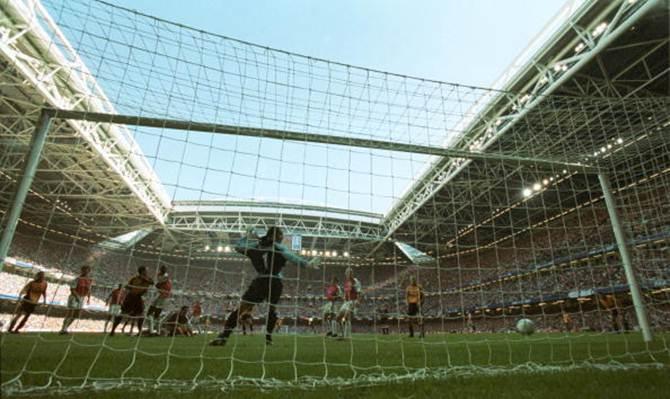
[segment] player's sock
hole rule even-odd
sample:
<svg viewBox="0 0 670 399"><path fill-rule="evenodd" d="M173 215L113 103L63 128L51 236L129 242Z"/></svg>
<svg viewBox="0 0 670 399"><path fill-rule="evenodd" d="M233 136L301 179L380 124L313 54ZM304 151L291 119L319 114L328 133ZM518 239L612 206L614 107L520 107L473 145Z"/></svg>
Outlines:
<svg viewBox="0 0 670 399"><path fill-rule="evenodd" d="M9 326L8 332L13 332L13 330L15 326L18 319L18 317L16 317L12 319Z"/></svg>
<svg viewBox="0 0 670 399"><path fill-rule="evenodd" d="M269 308L267 321L266 328L266 338L272 334L277 324L278 316L276 311L275 310L273 305L272 304Z"/></svg>
<svg viewBox="0 0 670 399"><path fill-rule="evenodd" d="M19 324L14 331L17 332L22 328L23 328L27 321L28 317L26 316L25 315Z"/></svg>
<svg viewBox="0 0 670 399"><path fill-rule="evenodd" d="M345 323L344 330L345 328L344 335L347 337L351 337L351 321L347 320Z"/></svg>
<svg viewBox="0 0 670 399"><path fill-rule="evenodd" d="M65 328L63 329L63 333L66 334L67 334L67 331L70 326L74 321L74 317L69 317L65 322Z"/></svg>
<svg viewBox="0 0 670 399"><path fill-rule="evenodd" d="M224 330L217 336L217 338L210 342L210 346L220 346L225 345L229 336L231 335L233 330L236 326L238 321L239 310L234 310L228 317L224 326Z"/></svg>
<svg viewBox="0 0 670 399"><path fill-rule="evenodd" d="M232 334L232 330L227 329L223 329L225 330L219 334L214 340L209 343L210 346L222 346L226 344L228 337Z"/></svg>
<svg viewBox="0 0 670 399"><path fill-rule="evenodd" d="M231 335L232 331L232 330L225 329L224 331L217 336L217 339L226 340L227 340L230 335Z"/></svg>
<svg viewBox="0 0 670 399"><path fill-rule="evenodd" d="M65 332L67 332L67 331L72 324L73 324L76 319L75 317L70 317L69 319L68 317L67 323L65 327Z"/></svg>
<svg viewBox="0 0 670 399"><path fill-rule="evenodd" d="M414 332L413 325L411 322L409 325L409 335L410 337L414 337Z"/></svg>
<svg viewBox="0 0 670 399"><path fill-rule="evenodd" d="M215 341L223 341L224 343L231 334L235 327L237 326L239 311L235 309L229 316L224 326L224 330L220 333Z"/></svg>
<svg viewBox="0 0 670 399"><path fill-rule="evenodd" d="M144 319L145 318L141 317L137 320L138 334L138 336L141 336L142 334L142 329L144 321Z"/></svg>
<svg viewBox="0 0 670 399"><path fill-rule="evenodd" d="M115 316L112 322L112 327L110 333L111 336L113 336L117 327L120 323L122 319L122 317L120 316ZM124 326L122 328L122 334L124 331L125 323Z"/></svg>
<svg viewBox="0 0 670 399"><path fill-rule="evenodd" d="M152 333L159 334L160 332L162 320L161 316L162 310L162 308L156 308L153 319L153 323L152 327L153 329Z"/></svg>
<svg viewBox="0 0 670 399"><path fill-rule="evenodd" d="M338 331L337 326L337 321L333 319L332 321L331 319L331 335L333 336L337 336Z"/></svg>

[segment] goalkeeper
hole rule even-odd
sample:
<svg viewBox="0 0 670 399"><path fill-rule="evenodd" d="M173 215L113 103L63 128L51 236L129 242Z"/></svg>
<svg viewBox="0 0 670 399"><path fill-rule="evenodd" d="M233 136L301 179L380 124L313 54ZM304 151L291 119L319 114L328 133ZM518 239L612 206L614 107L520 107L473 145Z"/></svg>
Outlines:
<svg viewBox="0 0 670 399"><path fill-rule="evenodd" d="M318 269L319 257L308 260L293 253L285 246L281 244L283 237L283 233L280 228L274 226L269 228L265 236L258 238L251 229L238 243L235 250L249 257L253 266L258 274L251 283L242 297L240 307L232 312L227 319L223 330L216 339L209 344L217 347L224 345L242 316L252 312L255 305L265 301L269 301L266 329L266 345L272 345L272 335L277 319L276 305L278 304L283 288L281 272L287 261L303 267Z"/></svg>

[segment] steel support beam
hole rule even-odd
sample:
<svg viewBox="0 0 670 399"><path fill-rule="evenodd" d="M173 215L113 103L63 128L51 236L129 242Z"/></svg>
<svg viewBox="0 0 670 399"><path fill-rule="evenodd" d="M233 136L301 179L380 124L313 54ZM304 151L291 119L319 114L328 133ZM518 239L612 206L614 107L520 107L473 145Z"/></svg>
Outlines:
<svg viewBox="0 0 670 399"><path fill-rule="evenodd" d="M166 223L166 227L173 231L196 232L211 232L244 233L249 226L259 226L268 227L274 225L281 227L288 234L298 234L311 237L349 239L354 239L364 241L378 241L384 238L384 232L382 225L362 222L320 217L312 217L301 215L226 213L207 214L191 213L171 214Z"/></svg>
<svg viewBox="0 0 670 399"><path fill-rule="evenodd" d="M263 209L271 209L273 213L279 213L288 214L292 213L315 212L323 214L339 215L339 219L345 219L353 221L357 219L374 221L377 223L382 220L383 214L340 208L296 203L278 202L271 201L265 202L257 201L225 200L180 200L174 202L172 214L177 214L187 212L192 212L204 214L221 212L223 213L241 209L245 212L252 212Z"/></svg>
<svg viewBox="0 0 670 399"><path fill-rule="evenodd" d="M608 3L607 10L616 9L615 16L605 31L596 38L589 34L585 36L588 29L580 28L576 21L568 21L564 33L576 33L577 37L567 45L561 56L557 57L548 65L535 64L527 68L535 67L540 72L526 86L529 91L525 94L519 92L516 99L508 100L503 93L492 102L486 111L480 113L465 131L476 132L480 128L483 135L476 147L485 150L508 131L548 96L570 79L583 67L626 31L644 15L658 4L659 0L649 0L636 4L626 1ZM442 159L435 162L432 166L396 206L389 213L384 223L387 227L390 236L422 206L456 176L466 168L469 162L456 162L450 159ZM580 40L588 41L583 50L575 55L565 57ZM487 118L486 114L489 109L500 109L498 118ZM493 122L488 129L479 122L483 120ZM508 101L508 106L499 103ZM505 113L510 107L512 112Z"/></svg>
<svg viewBox="0 0 670 399"><path fill-rule="evenodd" d="M79 107L114 113L114 106L108 99L90 71L41 3L30 0L18 0L7 2L0 2L0 14L9 22L7 30L0 30L0 58L6 59L8 63L20 78L20 86L30 86L50 107L69 108ZM106 130L73 121L67 121L71 126L93 149L114 172L145 205L159 223L163 223L170 210L170 200L154 171L146 162L145 158L134 155L142 153L130 133L122 129ZM53 42L59 42L60 46L54 46Z"/></svg>

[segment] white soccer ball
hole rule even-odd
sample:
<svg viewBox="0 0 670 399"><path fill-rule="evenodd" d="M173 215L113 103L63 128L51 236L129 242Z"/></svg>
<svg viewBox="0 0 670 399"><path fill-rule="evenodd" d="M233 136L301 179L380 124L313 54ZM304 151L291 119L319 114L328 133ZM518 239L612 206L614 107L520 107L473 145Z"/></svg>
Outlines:
<svg viewBox="0 0 670 399"><path fill-rule="evenodd" d="M528 335L532 334L535 330L535 326L533 321L529 319L524 318L517 321L516 328L519 333L524 335Z"/></svg>

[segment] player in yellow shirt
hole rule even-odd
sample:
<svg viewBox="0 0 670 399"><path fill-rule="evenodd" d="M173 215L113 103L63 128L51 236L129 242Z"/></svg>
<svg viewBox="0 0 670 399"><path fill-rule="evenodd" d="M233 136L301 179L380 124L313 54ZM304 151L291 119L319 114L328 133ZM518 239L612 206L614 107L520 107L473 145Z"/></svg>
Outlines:
<svg viewBox="0 0 670 399"><path fill-rule="evenodd" d="M410 283L406 289L406 302L408 306L409 336L414 338L414 323L417 322L420 330L420 336L422 339L425 335L423 321L421 315L421 308L424 298L423 288L417 284L415 276L410 276Z"/></svg>
<svg viewBox="0 0 670 399"><path fill-rule="evenodd" d="M573 330L573 321L571 315L564 310L562 310L562 321L565 332L572 332Z"/></svg>
<svg viewBox="0 0 670 399"><path fill-rule="evenodd" d="M621 303L621 300L617 298L614 294L596 294L596 298L597 298L601 308L602 309L610 313L612 325L612 331L617 333L630 331L630 327L624 313L624 308Z"/></svg>

